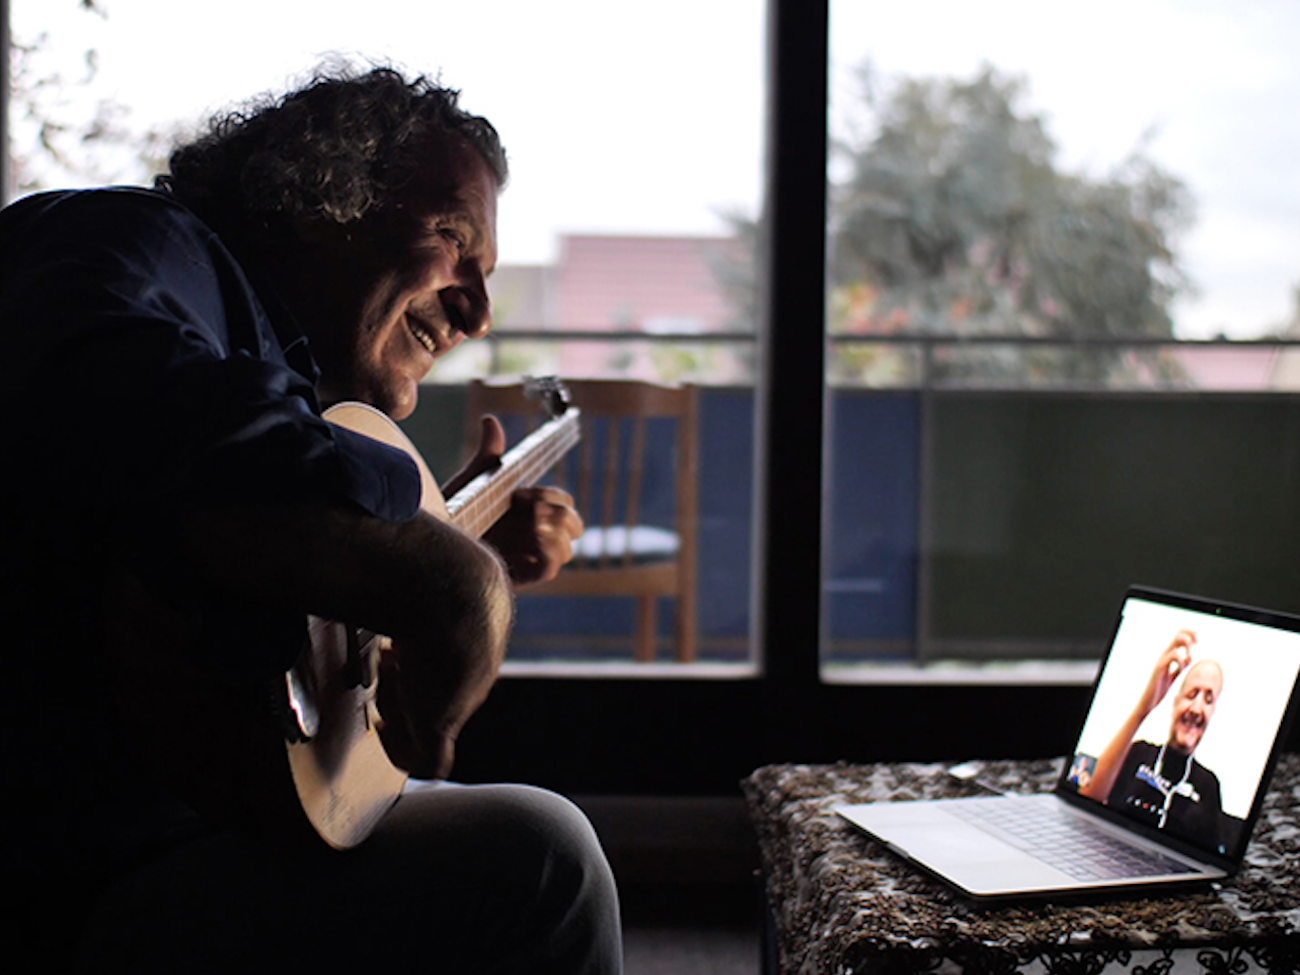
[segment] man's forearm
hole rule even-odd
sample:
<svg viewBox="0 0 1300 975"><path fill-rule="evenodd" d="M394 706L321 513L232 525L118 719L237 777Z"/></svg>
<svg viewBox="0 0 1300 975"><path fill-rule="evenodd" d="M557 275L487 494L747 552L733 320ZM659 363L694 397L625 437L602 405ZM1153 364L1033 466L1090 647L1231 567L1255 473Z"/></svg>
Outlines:
<svg viewBox="0 0 1300 975"><path fill-rule="evenodd" d="M352 622L393 635L418 632L474 607L474 603L492 599L495 588L509 595L509 584L492 550L423 512L404 524L385 522L350 506L310 503L192 510L181 517L178 529L187 563L213 590L230 598L270 604Z"/></svg>
<svg viewBox="0 0 1300 975"><path fill-rule="evenodd" d="M437 655L439 672L448 678L459 672L480 683L494 676L504 651L513 609L510 583L500 559L487 547L424 512L405 524L385 522L346 505L310 504L197 510L186 513L178 529L189 565L211 590L227 598L310 613L364 627L389 636L411 656ZM423 660L412 660L418 673L431 665Z"/></svg>
<svg viewBox="0 0 1300 975"><path fill-rule="evenodd" d="M1095 769L1087 786L1080 787L1080 793L1103 802L1107 801L1114 787L1143 717L1135 713L1128 717L1099 756Z"/></svg>

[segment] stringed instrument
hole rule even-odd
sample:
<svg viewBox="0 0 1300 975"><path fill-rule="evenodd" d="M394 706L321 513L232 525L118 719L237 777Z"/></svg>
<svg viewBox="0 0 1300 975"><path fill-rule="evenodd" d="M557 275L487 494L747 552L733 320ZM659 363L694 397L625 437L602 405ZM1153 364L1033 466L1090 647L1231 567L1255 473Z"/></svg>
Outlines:
<svg viewBox="0 0 1300 975"><path fill-rule="evenodd" d="M309 621L310 646L286 676L285 727L289 766L302 810L319 836L336 849L350 848L363 841L400 795L408 775L390 762L378 735L379 717L375 706L378 660L387 638L340 623L311 617ZM423 487L421 508L478 539L508 510L515 489L533 484L579 440L579 410L569 407L563 388L553 381L534 381L553 418L503 455L499 467L472 480L449 499L444 500L432 474L410 440L387 415L362 403L341 403L323 413L329 422L365 435L408 453L419 469Z"/></svg>
<svg viewBox="0 0 1300 975"><path fill-rule="evenodd" d="M378 663L385 637L313 616L308 619L308 641L292 669L269 683L232 678L225 670L196 663L191 650L202 638L202 618L189 606L162 600L124 565L106 570L103 596L103 650L109 663L103 692L122 731L122 747L145 776L163 779L169 792L218 821L228 822L277 846L325 843L342 850L361 843L401 794L408 775L390 762L380 739L376 702ZM423 483L422 509L478 538L508 510L515 489L535 483L579 438L579 410L567 408L567 393L552 380L537 382L553 417L505 454L496 470L478 476L446 501L423 459L399 427L383 413L361 403L342 403L325 412L326 420L405 451L417 465Z"/></svg>

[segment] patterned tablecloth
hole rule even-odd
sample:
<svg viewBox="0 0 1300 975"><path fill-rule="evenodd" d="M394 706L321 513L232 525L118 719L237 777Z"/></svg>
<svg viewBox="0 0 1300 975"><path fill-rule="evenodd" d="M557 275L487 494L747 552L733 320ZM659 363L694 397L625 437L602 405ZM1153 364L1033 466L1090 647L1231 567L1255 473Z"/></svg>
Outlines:
<svg viewBox="0 0 1300 975"><path fill-rule="evenodd" d="M832 810L844 803L988 794L978 784L953 777L945 764L770 766L758 770L741 783L758 837L776 943L775 956L782 975L841 975L967 972L985 974L1020 972L1064 975L1130 972L1134 975L1238 975L1255 970L1300 973L1300 754L1283 756L1241 871L1228 881L1190 893L1095 903L979 907L931 880L840 819ZM984 762L977 779L1007 792L1049 791L1059 773L1060 761Z"/></svg>

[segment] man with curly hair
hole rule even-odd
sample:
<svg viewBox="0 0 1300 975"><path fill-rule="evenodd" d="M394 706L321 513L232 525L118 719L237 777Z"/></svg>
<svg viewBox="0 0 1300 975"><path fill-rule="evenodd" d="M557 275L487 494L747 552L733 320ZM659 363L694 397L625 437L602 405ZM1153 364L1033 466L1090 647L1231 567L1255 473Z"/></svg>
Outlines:
<svg viewBox="0 0 1300 975"><path fill-rule="evenodd" d="M341 971L376 965L460 972L617 972L622 962L614 881L589 823L567 799L531 787L434 785L407 790L365 843L347 852L286 845L212 815L183 785L216 775L206 760L174 758L235 734L168 677L175 665L203 674L204 695L236 711L293 664L304 643L307 614L353 622L392 637L380 669L383 746L397 765L424 781L448 776L457 734L490 691L505 651L515 587L554 576L583 528L568 495L547 487L518 491L509 512L479 542L420 509L421 475L407 455L321 419L328 404L357 399L399 420L410 415L434 361L491 326L487 278L496 263L496 203L508 170L493 126L459 108L457 92L382 68L328 71L285 97L229 114L175 154L157 187L38 193L0 212L0 324L5 338L2 391L14 422L7 427L2 565L15 672L6 718L10 824L12 879L25 907L9 918L49 964L89 971ZM447 487L447 495L502 454L503 431L488 417L479 454Z"/></svg>

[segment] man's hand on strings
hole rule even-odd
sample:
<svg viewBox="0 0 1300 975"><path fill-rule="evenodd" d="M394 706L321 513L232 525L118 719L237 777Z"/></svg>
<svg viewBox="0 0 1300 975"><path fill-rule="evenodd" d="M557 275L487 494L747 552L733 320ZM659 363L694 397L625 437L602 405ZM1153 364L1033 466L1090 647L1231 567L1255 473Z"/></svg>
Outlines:
<svg viewBox="0 0 1300 975"><path fill-rule="evenodd" d="M573 498L565 491L552 487L534 487L516 490L509 510L485 535L483 540L497 550L504 560L511 578L516 587L551 580L573 556L573 545L584 529L583 521L574 507Z"/></svg>
<svg viewBox="0 0 1300 975"><path fill-rule="evenodd" d="M510 509L484 534L483 541L497 551L505 563L512 581L517 587L551 580L573 556L573 543L582 533L584 525L574 506L573 498L565 491L552 487L532 487L518 490L513 495ZM506 448L506 438L501 424L493 415L482 417L479 448L465 467L447 482L444 492L449 498L480 474L497 469Z"/></svg>

